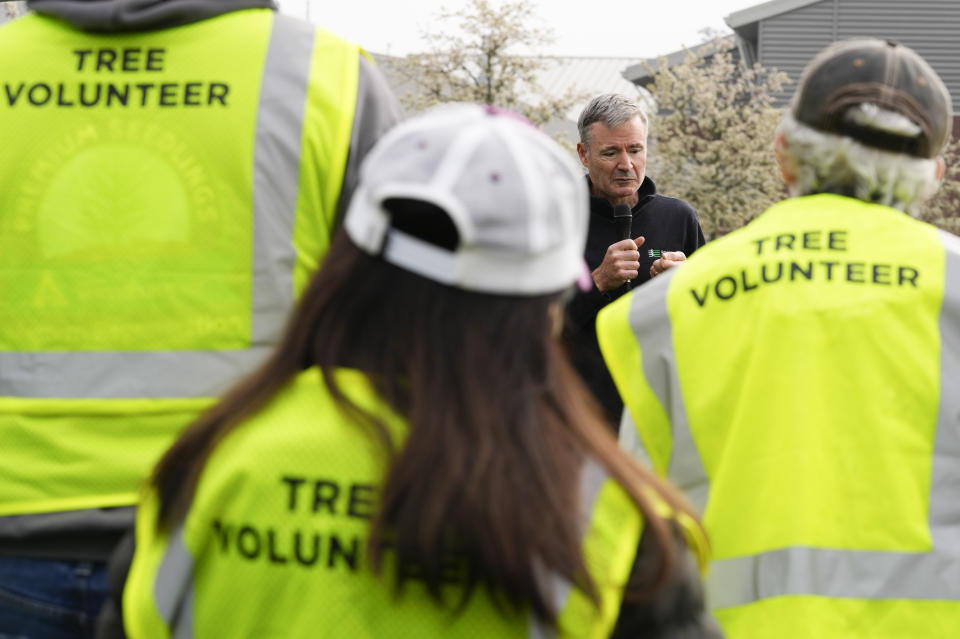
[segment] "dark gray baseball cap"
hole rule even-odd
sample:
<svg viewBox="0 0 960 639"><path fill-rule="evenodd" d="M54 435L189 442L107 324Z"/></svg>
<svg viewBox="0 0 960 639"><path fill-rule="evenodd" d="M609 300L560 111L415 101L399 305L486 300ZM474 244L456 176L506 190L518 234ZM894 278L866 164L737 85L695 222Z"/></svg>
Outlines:
<svg viewBox="0 0 960 639"><path fill-rule="evenodd" d="M806 66L790 109L796 120L821 131L849 137L872 147L922 158L932 158L940 154L948 141L952 130L952 101L947 89L932 67L913 50L894 41L874 39L855 39L834 43L825 49ZM899 125L881 117L873 118L864 107L903 115L910 122Z"/></svg>

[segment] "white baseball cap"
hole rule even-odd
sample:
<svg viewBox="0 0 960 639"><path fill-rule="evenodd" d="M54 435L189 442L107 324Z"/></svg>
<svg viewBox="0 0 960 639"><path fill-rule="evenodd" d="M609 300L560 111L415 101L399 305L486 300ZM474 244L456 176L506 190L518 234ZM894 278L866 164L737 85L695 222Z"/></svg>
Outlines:
<svg viewBox="0 0 960 639"><path fill-rule="evenodd" d="M441 105L397 125L376 144L362 165L358 185L345 218L344 226L351 240L364 251L424 277L454 287L487 293L535 295L561 291L589 274L583 260L589 209L587 186L581 170L570 153L522 117L510 111L487 106L461 103ZM391 199L417 200L437 206L447 215L459 234L459 243L452 251L393 227L384 202Z"/></svg>

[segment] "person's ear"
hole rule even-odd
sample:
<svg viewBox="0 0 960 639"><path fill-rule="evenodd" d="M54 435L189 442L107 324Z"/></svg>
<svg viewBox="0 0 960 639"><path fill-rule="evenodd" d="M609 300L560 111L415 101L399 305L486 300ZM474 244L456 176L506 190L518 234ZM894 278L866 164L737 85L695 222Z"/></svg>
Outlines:
<svg viewBox="0 0 960 639"><path fill-rule="evenodd" d="M796 176L791 162L786 154L788 144L782 132L776 135L773 146L778 166L782 177L789 189L796 181Z"/></svg>
<svg viewBox="0 0 960 639"><path fill-rule="evenodd" d="M588 152L583 142L577 142L577 150L581 164L586 168L588 168L587 157Z"/></svg>
<svg viewBox="0 0 960 639"><path fill-rule="evenodd" d="M936 158L936 170L935 177L938 182L943 180L946 170L946 164L944 159L941 155Z"/></svg>

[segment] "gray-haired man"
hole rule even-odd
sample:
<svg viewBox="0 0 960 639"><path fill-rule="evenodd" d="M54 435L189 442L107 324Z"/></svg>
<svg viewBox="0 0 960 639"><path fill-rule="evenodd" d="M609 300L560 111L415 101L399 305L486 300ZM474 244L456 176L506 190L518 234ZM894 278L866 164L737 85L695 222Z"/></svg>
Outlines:
<svg viewBox="0 0 960 639"><path fill-rule="evenodd" d="M629 289L682 262L705 242L697 212L684 201L658 194L654 183L646 174L648 119L636 100L620 94L603 94L592 99L581 113L578 123L580 141L577 146L581 162L588 172L587 179L591 195L591 210L585 259L591 271L594 286L589 292L578 293L568 306L565 336L575 366L600 403L612 428L617 428L623 405L600 355L594 326L597 312ZM631 218L630 238L620 238L614 214L618 205L624 205Z"/></svg>

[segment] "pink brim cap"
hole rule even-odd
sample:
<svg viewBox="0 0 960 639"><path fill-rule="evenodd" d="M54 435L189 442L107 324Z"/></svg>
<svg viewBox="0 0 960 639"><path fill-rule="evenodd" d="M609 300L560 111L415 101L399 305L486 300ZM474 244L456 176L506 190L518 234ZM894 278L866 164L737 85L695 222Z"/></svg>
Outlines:
<svg viewBox="0 0 960 639"><path fill-rule="evenodd" d="M577 279L577 285L580 291L587 292L593 288L594 283L592 279L592 274L587 264L584 260L582 263L582 269L580 274Z"/></svg>

